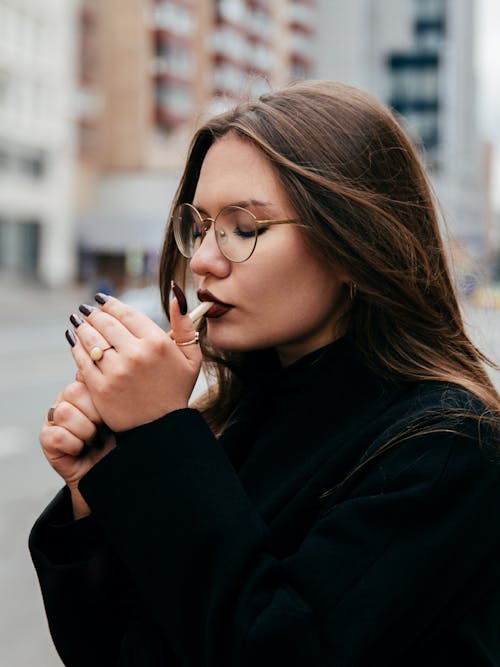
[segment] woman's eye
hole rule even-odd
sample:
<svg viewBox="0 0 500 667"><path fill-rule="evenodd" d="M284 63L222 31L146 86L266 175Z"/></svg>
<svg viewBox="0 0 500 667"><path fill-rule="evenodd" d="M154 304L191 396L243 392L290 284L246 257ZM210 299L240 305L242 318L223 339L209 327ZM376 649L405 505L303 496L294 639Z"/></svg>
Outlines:
<svg viewBox="0 0 500 667"><path fill-rule="evenodd" d="M246 229L236 226L234 229L234 233L238 236L242 238L252 238L254 237L256 232L255 228L253 229Z"/></svg>

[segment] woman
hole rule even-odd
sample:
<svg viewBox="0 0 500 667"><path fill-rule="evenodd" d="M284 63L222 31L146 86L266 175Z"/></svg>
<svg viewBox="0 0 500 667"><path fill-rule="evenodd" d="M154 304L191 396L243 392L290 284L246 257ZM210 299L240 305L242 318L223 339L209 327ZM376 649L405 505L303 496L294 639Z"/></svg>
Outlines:
<svg viewBox="0 0 500 667"><path fill-rule="evenodd" d="M430 190L415 150L388 110L363 93L342 84L306 82L260 97L208 122L195 135L176 197L162 256L160 281L166 310L172 278L184 285L193 278L201 300L213 303L200 332L201 349L180 287L174 282L170 312L173 338L119 300L97 294L98 307L82 306L67 334L78 369L77 381L62 391L40 434L45 454L67 484L36 523L29 540L54 640L65 665L177 665L181 666L328 665L499 665L500 481L497 463L499 398L483 367L485 359L467 338L450 278ZM194 408L187 405L203 359L216 374L210 390ZM99 447L93 439L104 423L110 431Z"/></svg>

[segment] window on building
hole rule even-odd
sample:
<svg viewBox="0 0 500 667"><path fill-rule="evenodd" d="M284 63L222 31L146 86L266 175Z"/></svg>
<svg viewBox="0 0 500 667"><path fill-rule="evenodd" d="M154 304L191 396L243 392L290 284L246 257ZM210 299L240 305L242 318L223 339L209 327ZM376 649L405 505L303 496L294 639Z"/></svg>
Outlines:
<svg viewBox="0 0 500 667"><path fill-rule="evenodd" d="M184 78L190 78L193 74L193 64L192 51L184 44L172 39L157 39L155 47L155 53L156 57L154 66L156 74L170 73L173 75Z"/></svg>
<svg viewBox="0 0 500 667"><path fill-rule="evenodd" d="M18 224L18 228L20 239L20 246L19 263L18 267L24 274L36 274L38 271L38 264L40 244L40 224L35 221L24 221Z"/></svg>
<svg viewBox="0 0 500 667"><path fill-rule="evenodd" d="M304 62L298 61L292 61L290 68L290 78L292 81L302 79L308 78L311 74L310 69Z"/></svg>
<svg viewBox="0 0 500 667"><path fill-rule="evenodd" d="M220 63L214 70L214 86L217 91L221 91L225 93L229 93L235 96L238 96L244 93L246 84L248 83L247 74L244 70L230 63Z"/></svg>
<svg viewBox="0 0 500 667"><path fill-rule="evenodd" d="M179 35L189 36L193 30L193 16L192 12L188 7L184 7L177 3L168 1L164 1L156 4L153 10L153 23L156 28L167 30Z"/></svg>
<svg viewBox="0 0 500 667"><path fill-rule="evenodd" d="M225 20L232 23L243 24L247 17L247 9L244 0L216 0L216 7L215 5L216 17L219 20Z"/></svg>
<svg viewBox="0 0 500 667"><path fill-rule="evenodd" d="M426 20L433 19L441 19L446 13L446 4L447 0L414 0L415 4L415 12L417 19L422 19Z"/></svg>
<svg viewBox="0 0 500 667"><path fill-rule="evenodd" d="M44 154L41 152L34 152L32 153L19 154L17 161L19 172L24 176L36 179L42 177L46 169L46 162Z"/></svg>
<svg viewBox="0 0 500 667"><path fill-rule="evenodd" d="M172 114L184 117L189 115L192 110L192 100L191 91L185 87L172 84L160 83L157 87L157 103L161 109Z"/></svg>
<svg viewBox="0 0 500 667"><path fill-rule="evenodd" d="M436 51L440 50L446 35L446 28L445 17L442 16L437 18L421 18L417 19L415 25L416 47L423 50Z"/></svg>
<svg viewBox="0 0 500 667"><path fill-rule="evenodd" d="M16 221L0 219L0 268L26 275L33 275L37 273L40 244L40 223L37 221Z"/></svg>
<svg viewBox="0 0 500 667"><path fill-rule="evenodd" d="M221 25L214 30L213 37L213 49L215 53L221 55L244 62L248 60L250 56L249 49L249 45L244 35L240 32L230 26L225 25Z"/></svg>

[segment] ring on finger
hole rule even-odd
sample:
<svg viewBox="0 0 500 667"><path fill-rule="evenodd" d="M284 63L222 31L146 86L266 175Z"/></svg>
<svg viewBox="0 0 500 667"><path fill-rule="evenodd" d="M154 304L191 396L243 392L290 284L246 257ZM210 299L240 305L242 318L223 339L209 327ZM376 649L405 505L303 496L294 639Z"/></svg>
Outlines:
<svg viewBox="0 0 500 667"><path fill-rule="evenodd" d="M55 405L51 407L50 407L47 413L46 420L48 425L51 426L55 425L56 423L54 419L54 413L55 409L57 406Z"/></svg>
<svg viewBox="0 0 500 667"><path fill-rule="evenodd" d="M175 341L175 343L178 347L182 347L200 343L199 342L199 333L200 332L196 331L193 339L187 341L181 342L179 342Z"/></svg>
<svg viewBox="0 0 500 667"><path fill-rule="evenodd" d="M92 347L89 353L90 358L95 362L99 361L103 358L104 354L107 350L113 349L113 346L109 346L105 348L102 348L98 346L93 346L95 347Z"/></svg>

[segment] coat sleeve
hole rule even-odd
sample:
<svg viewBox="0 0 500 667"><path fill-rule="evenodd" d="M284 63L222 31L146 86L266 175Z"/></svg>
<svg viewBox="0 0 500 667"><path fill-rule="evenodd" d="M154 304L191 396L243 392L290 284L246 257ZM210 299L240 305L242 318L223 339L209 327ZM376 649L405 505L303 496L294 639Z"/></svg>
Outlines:
<svg viewBox="0 0 500 667"><path fill-rule="evenodd" d="M183 665L219 667L252 666L271 663L304 666L369 664L373 650L389 659L408 648L416 638L459 594L464 582L479 568L499 542L500 485L497 468L481 454L478 442L454 433L435 433L412 438L386 455L384 460L367 471L343 501L321 511L296 553L280 559L273 554L269 529L254 508L226 456L199 413L187 408L120 435L118 446L80 481L80 488L106 537L126 564L136 584Z"/></svg>
<svg viewBox="0 0 500 667"><path fill-rule="evenodd" d="M124 631L129 588L122 564L107 544L93 516L73 521L69 490L65 487L50 504L36 522L30 534L29 547L39 580L50 629L55 645L64 664L73 667L109 665L116 664Z"/></svg>

